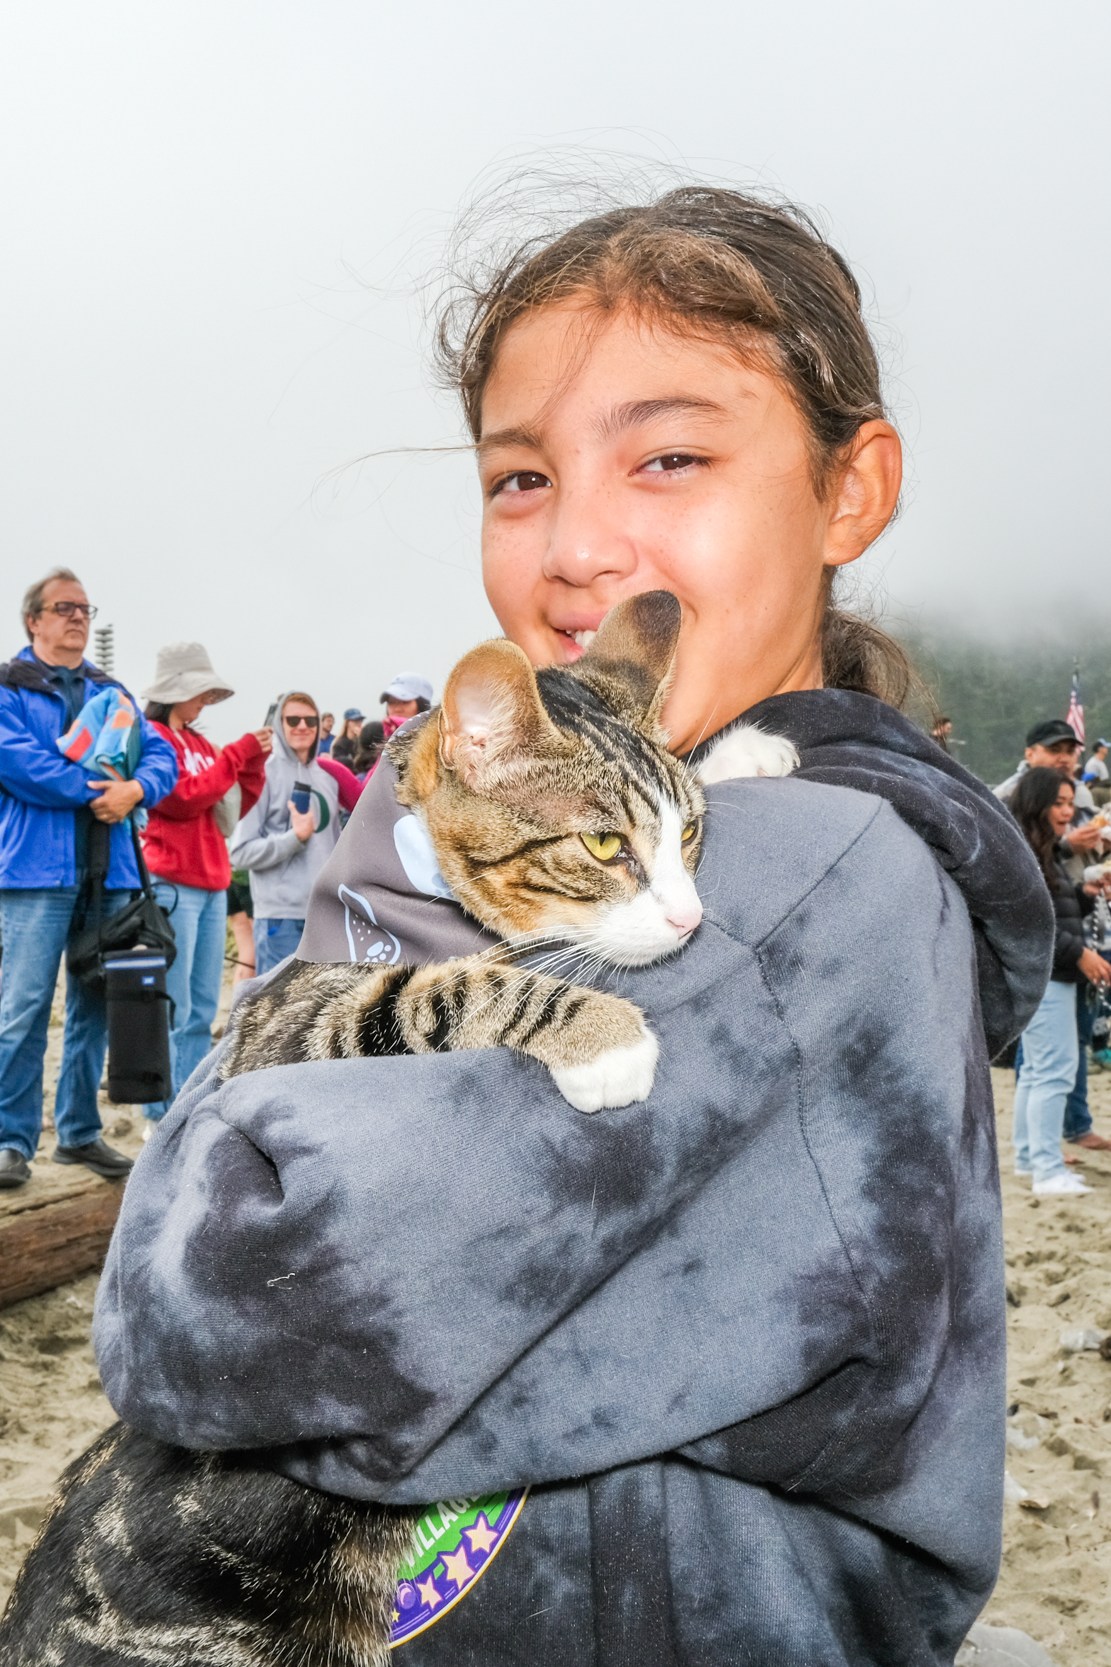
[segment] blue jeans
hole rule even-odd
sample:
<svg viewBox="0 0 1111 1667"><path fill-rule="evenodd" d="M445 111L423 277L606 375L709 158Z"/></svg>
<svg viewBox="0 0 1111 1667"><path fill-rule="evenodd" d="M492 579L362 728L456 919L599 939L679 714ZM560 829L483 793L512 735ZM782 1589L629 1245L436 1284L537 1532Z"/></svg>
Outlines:
<svg viewBox="0 0 1111 1667"><path fill-rule="evenodd" d="M173 1097L212 1047L211 1031L218 1006L226 947L226 892L204 890L154 879L154 889L159 902L169 915L175 932L176 956L166 975L166 989L174 1004L170 1041ZM158 1121L169 1108L169 1101L145 1104L144 1114Z"/></svg>
<svg viewBox="0 0 1111 1667"><path fill-rule="evenodd" d="M42 1128L44 1061L50 1012L62 956L73 925L80 888L74 886L50 889L5 889L0 892L0 930L4 947L0 1005L0 1147L18 1150L26 1159L34 1158ZM103 1130L96 1099L106 1057L107 1023L104 996L67 976L62 1061L55 1100L55 1124L59 1146L81 1146L97 1139ZM105 892L103 916L113 914L130 900L130 891Z"/></svg>
<svg viewBox="0 0 1111 1667"><path fill-rule="evenodd" d="M1061 1150L1065 1103L1076 1080L1079 1048L1076 1014L1076 985L1051 980L1039 1006L1023 1034L1022 1068L1014 1101L1014 1142L1016 1167L1031 1170L1036 1184L1066 1172Z"/></svg>
<svg viewBox="0 0 1111 1667"><path fill-rule="evenodd" d="M253 926L256 955L256 974L260 975L269 971L297 949L305 924L304 919L292 919L284 918L262 919L256 918Z"/></svg>
<svg viewBox="0 0 1111 1667"><path fill-rule="evenodd" d="M1089 985L1084 983L1077 986L1077 1025L1079 1048L1079 1060L1075 1083L1066 1103L1063 1130L1064 1139L1074 1141L1092 1130L1093 1122L1088 1103L1087 1087L1088 1077L1088 1054L1095 1014L1093 1006L1088 998Z"/></svg>

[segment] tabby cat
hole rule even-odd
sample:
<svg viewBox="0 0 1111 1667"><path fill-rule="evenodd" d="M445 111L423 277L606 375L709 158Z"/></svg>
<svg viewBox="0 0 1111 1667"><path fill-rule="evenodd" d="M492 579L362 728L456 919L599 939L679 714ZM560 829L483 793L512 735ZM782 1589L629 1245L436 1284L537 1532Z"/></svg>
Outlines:
<svg viewBox="0 0 1111 1667"><path fill-rule="evenodd" d="M294 960L237 1010L219 1070L226 1077L280 1063L507 1045L543 1063L568 1101L587 1112L644 1099L651 1090L658 1047L638 1008L626 1001L516 964L513 954L557 939L611 964L641 966L676 951L697 927L702 911L693 882L702 837L703 795L690 770L667 752L658 718L678 637L680 607L670 594L657 591L617 606L576 666L534 673L521 651L501 640L474 650L453 670L438 714L390 743L402 800L424 821L443 874L467 912L506 942L506 952L421 967L311 965ZM116 1425L67 1471L42 1533L23 1567L0 1629L2 1667L380 1667L385 1662L398 1568L410 1550L418 1512L324 1495L274 1473L258 1454L187 1452ZM702 782L748 774L786 774L798 761L789 743L743 726L730 731L701 770Z"/></svg>

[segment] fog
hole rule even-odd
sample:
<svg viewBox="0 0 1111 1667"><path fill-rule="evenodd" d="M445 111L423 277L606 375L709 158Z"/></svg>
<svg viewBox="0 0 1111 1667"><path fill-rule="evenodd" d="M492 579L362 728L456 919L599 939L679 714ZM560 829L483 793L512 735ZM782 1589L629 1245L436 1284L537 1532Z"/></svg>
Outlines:
<svg viewBox="0 0 1111 1667"><path fill-rule="evenodd" d="M357 703L373 714L384 681L403 668L441 678L462 648L495 629L479 584L477 494L467 453L419 451L462 439L456 407L430 383L426 312L457 211L493 178L535 157L579 178L647 163L782 192L814 208L863 281L910 467L901 518L860 565L860 588L902 622L940 613L962 629L1025 632L1101 629L1106 531L1108 184L1108 10L1095 4L783 4L774 8L565 3L559 7L275 3L28 0L5 8L0 34L2 414L4 654L20 647L19 599L27 583L56 562L74 566L116 637L116 670L136 689L149 682L160 642L200 637L238 694L208 718L218 740L260 722L274 691L299 683L334 710Z"/></svg>

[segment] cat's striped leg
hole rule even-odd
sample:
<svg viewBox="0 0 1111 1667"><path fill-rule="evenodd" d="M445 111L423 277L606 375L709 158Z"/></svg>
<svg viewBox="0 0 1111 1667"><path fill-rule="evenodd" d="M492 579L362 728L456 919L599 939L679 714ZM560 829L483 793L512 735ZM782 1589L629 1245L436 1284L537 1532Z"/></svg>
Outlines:
<svg viewBox="0 0 1111 1667"><path fill-rule="evenodd" d="M546 1065L562 1095L579 1111L590 1112L645 1100L652 1089L659 1048L638 1007L625 1000L526 969L503 964L465 959L414 971L396 997L397 1020L408 1045L414 1052L509 1047Z"/></svg>

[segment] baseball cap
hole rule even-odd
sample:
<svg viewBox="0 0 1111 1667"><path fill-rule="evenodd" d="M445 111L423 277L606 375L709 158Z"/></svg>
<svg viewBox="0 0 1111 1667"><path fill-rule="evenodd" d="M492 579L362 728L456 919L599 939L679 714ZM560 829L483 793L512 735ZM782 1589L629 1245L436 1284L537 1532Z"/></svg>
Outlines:
<svg viewBox="0 0 1111 1667"><path fill-rule="evenodd" d="M1063 719L1048 719L1035 724L1027 734L1025 744L1028 748L1037 745L1049 746L1066 741L1076 746L1081 746L1080 741L1072 727Z"/></svg>
<svg viewBox="0 0 1111 1667"><path fill-rule="evenodd" d="M360 720L364 719L365 715L359 707L352 707L344 710L343 717L343 721Z"/></svg>
<svg viewBox="0 0 1111 1667"><path fill-rule="evenodd" d="M385 689L380 697L383 702L391 699L404 701L413 700L425 700L431 704L433 691L431 681L417 674L398 674Z"/></svg>

